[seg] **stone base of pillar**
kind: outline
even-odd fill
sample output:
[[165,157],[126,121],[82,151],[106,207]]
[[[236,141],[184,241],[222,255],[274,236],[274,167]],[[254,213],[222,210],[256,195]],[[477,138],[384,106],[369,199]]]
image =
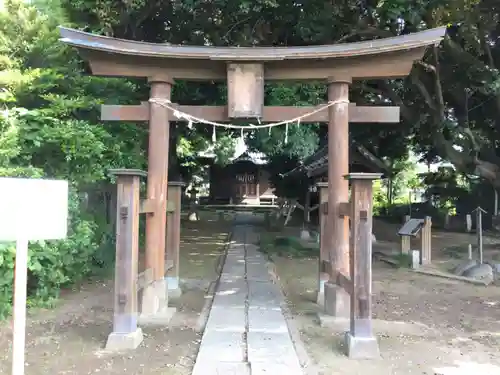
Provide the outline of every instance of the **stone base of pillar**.
[[163,279],[154,282],[144,288],[142,298],[142,307],[138,322],[142,325],[164,325],[169,322],[176,310],[175,308],[168,308],[168,291],[167,280]]
[[180,287],[179,282],[179,278],[177,277],[167,277],[166,280],[167,280],[168,290],[168,297],[174,299],[179,298],[182,294],[182,290]]
[[189,213],[188,217],[188,221],[192,221],[192,222],[200,220],[199,219],[199,217],[197,213],[196,212],[192,212],[190,213]]
[[140,327],[135,332],[127,333],[112,332],[108,337],[107,342],[105,347],[106,351],[120,351],[131,350],[135,349],[142,343],[143,339],[143,333]]
[[346,353],[349,358],[354,359],[376,359],[380,357],[380,353],[378,344],[377,340],[375,336],[361,338],[352,336],[348,331],[345,335],[345,341]]
[[178,309],[171,307],[167,307],[161,310],[160,310],[154,314],[142,314],[139,316],[138,323],[142,326],[167,326],[170,321]]
[[319,273],[318,284],[317,299],[316,301],[318,305],[323,306],[324,306],[325,302],[325,285],[327,282],[329,277],[328,274],[323,273]]
[[325,295],[324,304],[324,310],[326,314],[334,317],[341,318],[349,318],[350,314],[350,297],[348,293],[342,288],[330,282],[326,282],[324,285],[324,291]]
[[327,314],[318,311],[316,317],[321,327],[327,327],[332,329],[336,332],[344,332],[350,329],[350,319],[341,317],[337,318],[330,315],[325,315]]
[[311,238],[311,233],[306,229],[302,229],[300,232],[300,239],[305,241],[309,241]]

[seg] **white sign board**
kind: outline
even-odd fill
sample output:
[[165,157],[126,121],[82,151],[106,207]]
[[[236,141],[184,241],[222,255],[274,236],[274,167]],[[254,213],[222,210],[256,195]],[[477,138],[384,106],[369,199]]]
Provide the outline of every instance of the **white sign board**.
[[15,277],[14,286],[14,311],[12,355],[12,375],[24,375],[25,353],[25,335],[27,284],[28,248],[28,240],[52,240],[65,238],[67,234],[68,208],[68,181],[35,179],[11,178],[0,178],[0,241],[16,241]]
[[66,238],[67,233],[68,211],[68,182],[60,180],[30,179],[19,178],[0,178],[0,241],[33,240],[49,240]]

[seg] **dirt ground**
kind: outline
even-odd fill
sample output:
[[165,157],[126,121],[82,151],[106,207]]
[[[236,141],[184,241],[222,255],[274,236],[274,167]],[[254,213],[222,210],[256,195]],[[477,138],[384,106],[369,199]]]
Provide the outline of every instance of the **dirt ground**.
[[[347,327],[331,326],[320,327],[317,318],[318,307],[314,302],[315,298],[317,265],[317,259],[291,259],[280,257],[274,259],[278,276],[303,342],[316,369],[321,375],[365,375],[368,369],[372,375],[404,375],[409,374],[434,375],[434,368],[454,365],[456,361],[489,364],[500,366],[500,288],[496,286],[478,286],[457,281],[421,275],[404,269],[396,269],[380,262],[374,262],[373,277],[373,300],[374,328],[378,337],[382,359],[371,361],[357,361],[348,359],[344,354],[343,337]],[[461,248],[468,243],[474,243],[474,236],[433,231],[433,256],[442,260],[449,258],[449,248]],[[397,249],[396,238],[391,238],[386,234],[397,233],[397,226],[378,223],[373,228],[378,239],[382,238],[382,245],[373,246],[375,251],[378,246]],[[489,237],[484,242],[490,244],[492,254],[500,248],[500,239]]]
[[[104,353],[103,347],[111,330],[112,320],[113,280],[93,280],[81,286],[77,290],[64,292],[55,310],[30,310],[27,326],[26,357],[26,375],[46,375],[50,374],[81,375],[101,373],[105,374],[186,375],[190,374],[197,352],[201,336],[195,329],[205,301],[205,295],[208,284],[216,279],[217,264],[227,242],[230,225],[226,223],[222,224],[202,218],[202,221],[194,223],[182,222],[181,244],[180,277],[188,281],[187,287],[180,299],[172,303],[178,310],[167,328],[143,328],[144,341],[136,351],[120,354]],[[11,336],[10,322],[4,322],[0,327],[0,374],[10,374],[11,358]]]

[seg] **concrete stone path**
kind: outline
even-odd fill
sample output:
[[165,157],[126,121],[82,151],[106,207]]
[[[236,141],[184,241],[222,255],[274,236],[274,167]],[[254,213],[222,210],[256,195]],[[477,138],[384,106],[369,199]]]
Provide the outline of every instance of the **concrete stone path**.
[[281,309],[283,297],[279,288],[271,280],[266,264],[266,259],[258,250],[256,244],[258,236],[252,225],[246,224],[249,215],[240,214],[236,217],[231,243],[228,248],[225,260],[192,375],[258,375],[269,374],[304,375]]

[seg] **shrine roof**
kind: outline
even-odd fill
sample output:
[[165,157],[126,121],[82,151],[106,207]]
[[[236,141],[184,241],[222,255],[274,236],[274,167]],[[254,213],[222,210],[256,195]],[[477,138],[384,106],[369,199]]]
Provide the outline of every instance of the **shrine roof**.
[[[328,172],[327,171],[328,165],[328,146],[324,146],[312,155],[304,159],[299,167],[297,167],[284,174],[286,176],[292,176],[299,173],[304,173],[309,177],[316,177]],[[373,172],[382,173],[386,174],[389,170],[388,166],[381,160],[363,146],[351,140],[350,151],[350,164],[358,164],[364,166]]]
[[125,55],[168,58],[172,59],[192,59],[234,61],[261,61],[259,62],[282,60],[321,59],[342,58],[356,56],[376,55],[420,48],[439,44],[444,36],[446,27],[441,27],[404,35],[374,40],[339,44],[290,47],[227,47],[205,46],[174,45],[166,43],[159,44],[120,39],[93,34],[65,27],[59,27],[62,42],[80,49],[105,52],[114,54]]
[[[252,163],[256,165],[263,165],[267,164],[267,158],[265,154],[260,152],[255,152],[249,151],[246,141],[240,137],[236,143],[234,152],[230,160],[231,163],[235,163],[239,161],[247,161]],[[212,145],[205,150],[200,152],[199,152],[197,156],[202,158],[211,159],[215,159],[216,156],[214,150],[214,146]]]

